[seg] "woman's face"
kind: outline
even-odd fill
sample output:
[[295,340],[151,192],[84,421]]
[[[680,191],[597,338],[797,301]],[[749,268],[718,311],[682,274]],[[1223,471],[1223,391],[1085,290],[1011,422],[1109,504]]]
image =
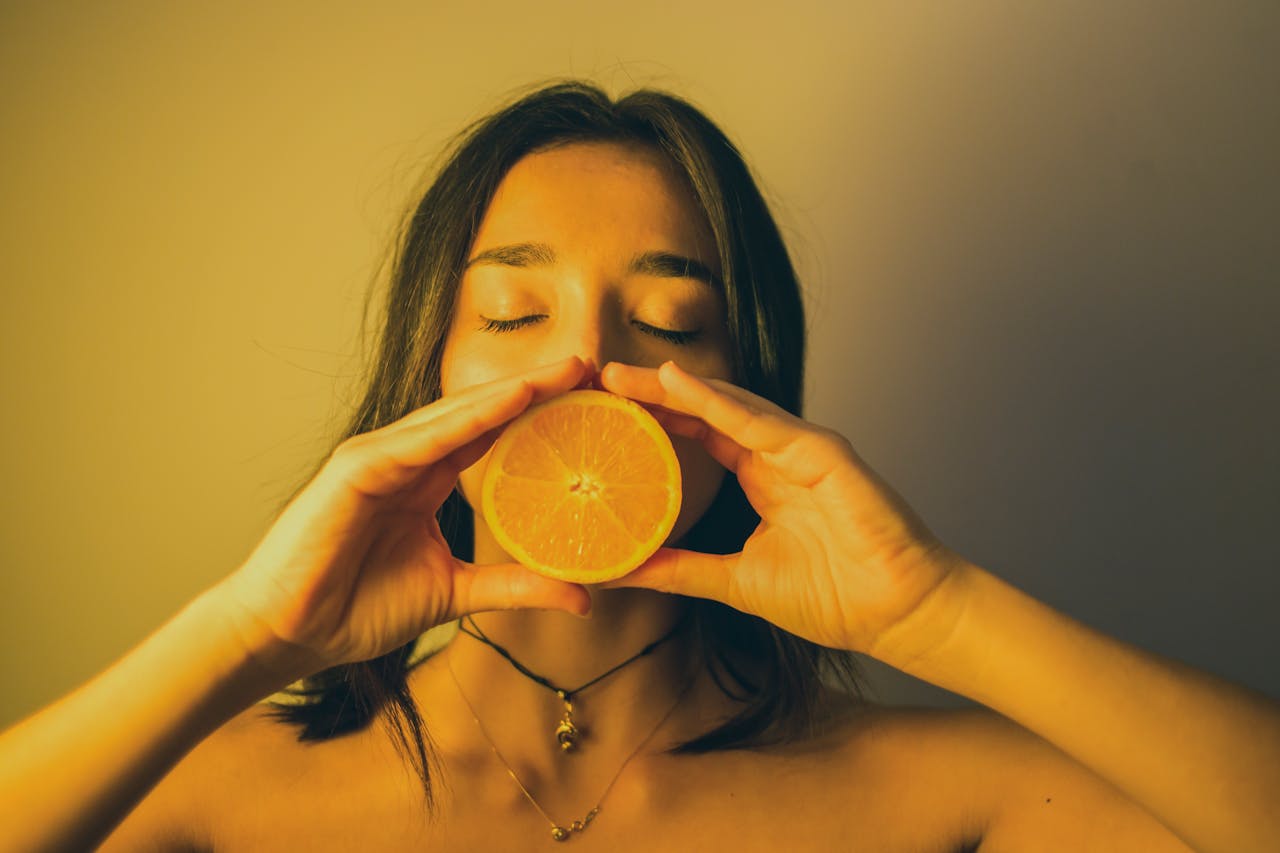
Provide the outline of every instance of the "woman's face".
[[[577,143],[525,156],[506,174],[487,210],[468,258],[443,355],[441,382],[443,395],[575,355],[602,367],[611,360],[653,368],[670,359],[691,373],[732,381],[732,361],[715,243],[706,220],[692,195],[660,153],[648,148],[607,143]],[[668,543],[676,543],[710,506],[725,472],[695,441],[673,436],[683,476],[683,505]],[[460,476],[460,489],[472,507],[476,507],[488,454]],[[688,272],[677,258],[692,260],[707,273]],[[478,539],[484,519],[476,517]]]

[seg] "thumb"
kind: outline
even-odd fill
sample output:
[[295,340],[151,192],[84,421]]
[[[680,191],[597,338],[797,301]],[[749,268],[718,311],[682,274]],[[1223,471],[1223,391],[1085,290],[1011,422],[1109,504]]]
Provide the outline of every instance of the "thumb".
[[521,564],[512,562],[486,565],[463,564],[453,575],[452,605],[445,621],[456,619],[468,613],[496,610],[530,609],[561,610],[580,616],[589,614],[592,602],[590,594],[582,585],[558,580],[539,575]]
[[644,564],[623,577],[596,585],[601,588],[635,587],[646,588],[665,593],[685,595],[715,600],[734,606],[730,598],[732,572],[739,555],[717,555],[674,548],[663,547],[658,549]]

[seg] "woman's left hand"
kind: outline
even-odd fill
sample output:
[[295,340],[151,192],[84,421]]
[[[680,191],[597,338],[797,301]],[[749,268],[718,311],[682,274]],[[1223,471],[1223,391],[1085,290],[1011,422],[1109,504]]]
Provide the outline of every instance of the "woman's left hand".
[[737,554],[722,556],[664,547],[638,569],[600,587],[638,587],[717,600],[825,647],[870,653],[887,630],[903,620],[964,562],[940,543],[905,502],[860,459],[843,435],[800,419],[764,399],[726,381],[693,377],[670,361],[657,370],[611,362],[599,378],[606,390],[643,402],[670,433],[695,438],[736,477],[762,521]]

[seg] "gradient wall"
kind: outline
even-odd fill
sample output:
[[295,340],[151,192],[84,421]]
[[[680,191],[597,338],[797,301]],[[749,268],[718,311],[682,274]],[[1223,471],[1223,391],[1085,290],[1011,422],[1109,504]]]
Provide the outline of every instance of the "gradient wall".
[[[819,3],[637,3],[624,13],[585,3],[303,3],[0,3],[0,282],[0,479],[0,726],[28,714],[101,670],[245,557],[308,465],[325,451],[354,392],[362,302],[398,214],[446,137],[521,86],[552,76],[586,75],[615,94],[645,83],[675,90],[706,109],[737,141],[762,179],[807,284],[812,333],[807,395],[810,419],[841,430],[952,548],[1055,607],[1111,634],[1280,696],[1276,625],[1280,394],[1280,248],[1278,7],[1271,3],[1103,2],[834,3]],[[882,701],[951,704],[959,699],[873,664],[873,682]]]

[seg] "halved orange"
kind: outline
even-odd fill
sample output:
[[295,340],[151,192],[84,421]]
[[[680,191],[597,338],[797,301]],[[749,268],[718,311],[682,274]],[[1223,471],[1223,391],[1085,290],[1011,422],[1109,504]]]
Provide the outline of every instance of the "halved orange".
[[667,539],[679,514],[682,494],[680,466],[670,439],[653,415],[632,400],[602,390],[574,390],[532,407],[510,423],[492,446],[482,485],[481,504],[483,518],[504,550],[523,565],[544,575],[576,583],[599,583],[623,576],[647,560]]

